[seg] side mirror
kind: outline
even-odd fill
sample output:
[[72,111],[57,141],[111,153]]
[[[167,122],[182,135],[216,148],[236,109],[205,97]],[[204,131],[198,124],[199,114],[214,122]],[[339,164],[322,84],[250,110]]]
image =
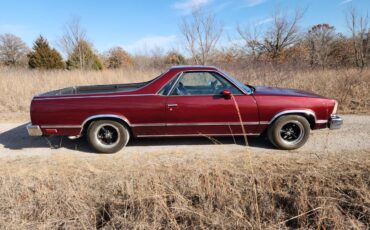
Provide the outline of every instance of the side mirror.
[[226,89],[221,92],[221,93],[225,99],[230,99],[231,97],[231,91],[230,91]]

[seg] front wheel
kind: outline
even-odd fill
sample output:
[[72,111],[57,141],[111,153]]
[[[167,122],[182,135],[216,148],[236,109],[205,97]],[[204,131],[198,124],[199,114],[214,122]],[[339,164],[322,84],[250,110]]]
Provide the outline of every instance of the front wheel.
[[90,144],[97,152],[102,153],[113,153],[117,152],[127,145],[128,141],[129,141],[130,135],[128,130],[125,126],[118,122],[110,120],[99,120],[91,123],[87,131],[87,137]]
[[268,135],[269,139],[277,148],[286,150],[290,150],[299,148],[305,144],[309,137],[310,131],[310,125],[306,118],[296,115],[286,115],[288,116],[283,116],[279,118],[269,127],[268,131]]

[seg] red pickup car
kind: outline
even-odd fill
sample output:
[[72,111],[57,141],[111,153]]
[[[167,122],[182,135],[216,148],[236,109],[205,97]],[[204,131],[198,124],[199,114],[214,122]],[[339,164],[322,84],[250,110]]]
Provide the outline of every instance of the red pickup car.
[[336,113],[338,105],[337,100],[325,98],[316,94],[298,90],[267,87],[257,87],[243,84],[215,67],[199,66],[178,66],[170,69],[151,81],[142,83],[71,87],[45,93],[34,97],[31,103],[31,122],[27,127],[30,136],[42,136],[61,135],[75,138],[86,136],[92,147],[98,152],[107,153],[117,152],[125,146],[131,137],[167,137],[260,135],[266,133],[271,141],[277,148],[289,150],[299,148],[307,141],[311,129],[319,129],[324,128],[337,129],[341,127],[343,120]]

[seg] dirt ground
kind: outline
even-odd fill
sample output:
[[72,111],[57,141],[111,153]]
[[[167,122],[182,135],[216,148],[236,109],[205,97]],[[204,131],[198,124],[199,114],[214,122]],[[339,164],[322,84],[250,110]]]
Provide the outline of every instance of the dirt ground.
[[[244,138],[217,138],[217,143],[204,137],[196,138],[161,138],[139,139],[131,140],[128,146],[116,154],[125,154],[129,156],[140,154],[156,154],[167,155],[172,153],[193,155],[201,156],[205,154],[217,155],[217,153],[234,152],[244,151],[246,148],[253,152],[272,154],[312,154],[317,155],[334,153],[338,154],[366,150],[370,150],[370,116],[360,115],[344,115],[344,126],[339,130],[322,130],[312,131],[309,139],[305,146],[297,150],[291,151],[283,151],[275,149],[264,137],[248,137],[249,147],[244,146]],[[96,155],[83,137],[77,140],[70,140],[65,137],[28,137],[25,123],[0,123],[0,157],[8,157],[19,156],[23,157],[32,156],[48,156],[56,154],[75,154],[88,157]]]

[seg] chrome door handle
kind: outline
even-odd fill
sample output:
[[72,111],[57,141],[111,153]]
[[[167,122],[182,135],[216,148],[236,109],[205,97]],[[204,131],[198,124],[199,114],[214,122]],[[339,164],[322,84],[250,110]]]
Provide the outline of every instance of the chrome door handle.
[[167,107],[170,107],[168,108],[173,107],[177,107],[179,105],[175,104],[167,104]]

